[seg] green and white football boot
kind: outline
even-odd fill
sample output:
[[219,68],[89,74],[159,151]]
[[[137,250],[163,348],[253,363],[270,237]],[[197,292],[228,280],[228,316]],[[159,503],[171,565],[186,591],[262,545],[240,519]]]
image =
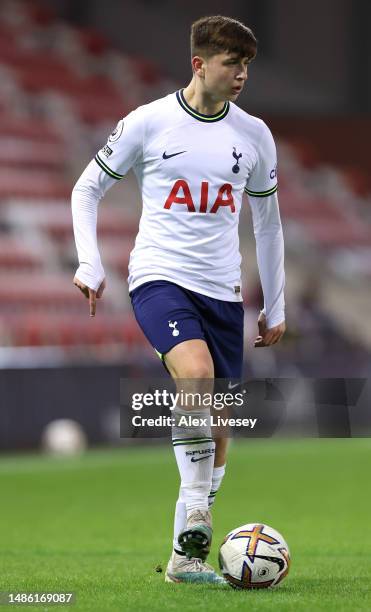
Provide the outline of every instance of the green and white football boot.
[[165,582],[182,583],[200,583],[223,584],[227,584],[224,578],[218,575],[210,565],[203,562],[198,558],[194,558],[188,559],[185,555],[181,555],[174,551],[173,552],[166,569],[165,578]]

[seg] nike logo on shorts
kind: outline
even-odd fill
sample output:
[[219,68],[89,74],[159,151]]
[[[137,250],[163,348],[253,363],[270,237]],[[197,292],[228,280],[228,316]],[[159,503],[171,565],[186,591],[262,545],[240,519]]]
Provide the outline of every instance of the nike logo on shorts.
[[230,390],[234,389],[234,388],[239,386],[242,383],[237,383],[233,384],[230,380],[228,384],[228,389]]
[[165,150],[162,157],[163,157],[164,160],[165,158],[165,160],[178,155],[185,153],[187,151],[183,151],[167,155]]

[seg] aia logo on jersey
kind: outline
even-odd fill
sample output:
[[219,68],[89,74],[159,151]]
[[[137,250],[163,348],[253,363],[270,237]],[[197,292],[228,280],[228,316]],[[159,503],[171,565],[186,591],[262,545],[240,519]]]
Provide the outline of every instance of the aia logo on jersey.
[[[198,212],[203,213],[209,212],[212,213],[217,213],[220,207],[229,207],[231,212],[235,213],[235,206],[232,191],[232,185],[229,183],[225,183],[219,188],[217,196],[209,211],[208,210],[209,182],[203,180],[201,184]],[[179,204],[187,206],[188,212],[196,212],[196,207],[187,181],[183,179],[178,179],[174,184],[164,205],[164,209],[169,209],[175,204]]]

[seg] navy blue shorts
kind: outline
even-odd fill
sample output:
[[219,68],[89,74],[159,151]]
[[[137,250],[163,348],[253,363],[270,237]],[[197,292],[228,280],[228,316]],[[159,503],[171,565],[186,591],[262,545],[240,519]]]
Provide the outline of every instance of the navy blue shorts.
[[130,295],[135,316],[142,330],[149,341],[161,358],[172,348],[183,341],[193,339],[201,339],[205,340],[212,356],[216,378],[241,378],[242,374],[243,352],[243,334],[244,312],[242,302],[231,302],[212,298],[184,288],[174,283],[162,279],[145,283],[133,290]]

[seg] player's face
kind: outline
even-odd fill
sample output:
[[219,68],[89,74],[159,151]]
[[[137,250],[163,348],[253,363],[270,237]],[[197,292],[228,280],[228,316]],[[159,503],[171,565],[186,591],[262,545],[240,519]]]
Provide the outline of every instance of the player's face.
[[206,89],[215,99],[220,101],[225,100],[235,101],[242,90],[248,77],[248,66],[251,60],[247,57],[240,57],[234,53],[222,53],[213,56],[204,62],[204,67],[205,73],[204,84]]

